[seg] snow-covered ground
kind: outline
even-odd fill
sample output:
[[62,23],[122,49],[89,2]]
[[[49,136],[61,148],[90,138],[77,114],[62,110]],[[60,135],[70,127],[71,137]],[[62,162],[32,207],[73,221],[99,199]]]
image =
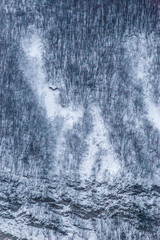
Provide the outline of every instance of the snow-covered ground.
[[153,45],[152,47],[152,51],[151,53],[149,47],[151,47],[147,42],[147,40],[143,34],[142,34],[135,37],[131,38],[126,41],[125,45],[132,69],[133,77],[134,75],[133,80],[141,86],[143,87],[144,98],[143,100],[145,104],[146,108],[146,113],[147,111],[146,117],[154,127],[158,129],[160,132],[160,106],[158,106],[154,103],[153,98],[151,91],[151,80],[150,82],[151,74],[151,70],[153,66],[153,61],[155,56],[154,47]]
[[116,155],[114,152],[113,146],[110,144],[109,139],[109,135],[108,133],[102,117],[101,114],[100,110],[98,106],[93,106],[90,111],[91,111],[92,118],[93,122],[93,129],[86,139],[87,149],[87,150],[83,159],[81,167],[81,177],[85,179],[89,179],[92,175],[94,173],[96,173],[97,181],[101,181],[105,180],[108,173],[112,176],[117,174],[120,170],[120,163],[119,163]]
[[60,101],[60,93],[58,89],[54,91],[50,88],[55,88],[57,87],[52,85],[52,80],[49,84],[46,80],[46,76],[44,68],[43,55],[44,50],[42,42],[39,36],[37,35],[33,35],[29,38],[27,37],[23,39],[22,38],[21,44],[25,55],[24,58],[26,58],[27,62],[26,67],[25,65],[24,73],[30,85],[32,86],[34,94],[36,94],[39,102],[46,111],[46,115],[49,120],[54,120],[57,116],[65,118],[65,128],[72,128],[72,127],[78,120],[80,118],[83,116],[83,112],[81,108],[77,109],[73,109],[73,105],[65,108],[61,106]]

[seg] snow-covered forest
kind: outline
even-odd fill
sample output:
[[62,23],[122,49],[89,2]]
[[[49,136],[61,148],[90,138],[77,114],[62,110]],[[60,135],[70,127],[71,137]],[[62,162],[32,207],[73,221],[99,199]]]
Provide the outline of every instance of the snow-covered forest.
[[1,0],[0,5],[0,152],[0,240],[160,240],[160,235],[160,0],[26,0]]

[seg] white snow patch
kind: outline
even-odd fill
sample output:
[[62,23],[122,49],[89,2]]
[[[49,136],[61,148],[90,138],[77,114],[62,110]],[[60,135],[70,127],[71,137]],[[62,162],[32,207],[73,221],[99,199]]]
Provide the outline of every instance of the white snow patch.
[[151,123],[152,122],[155,127],[160,131],[160,108],[154,104],[148,99],[146,99],[146,102],[148,113],[147,112],[148,119]]
[[[43,45],[41,40],[38,36],[34,35],[30,38],[24,38],[22,41],[22,47],[27,58],[27,66],[25,66],[24,73],[26,77],[30,83],[42,106],[45,108],[48,119],[53,120],[57,116],[59,116],[65,118],[66,127],[71,128],[83,115],[82,107],[75,110],[72,106],[66,107],[68,108],[63,108],[60,103],[60,95],[59,90],[53,91],[49,87],[51,86],[47,84],[45,71],[43,65]],[[54,89],[55,87],[52,86]]]
[[131,74],[132,72],[132,76],[138,83],[142,83],[146,91],[148,87],[149,81],[148,75],[150,67],[153,61],[154,56],[153,55],[152,53],[151,55],[147,46],[147,42],[146,38],[143,34],[141,35],[132,37],[128,39],[127,40],[125,43],[125,47],[127,51],[126,54],[128,55],[127,58],[129,57],[132,69]]
[[30,45],[26,50],[27,50],[27,55],[31,57],[31,58],[35,58],[39,60],[42,60],[41,48],[42,46],[40,38],[36,37],[37,36],[32,36],[31,40]]
[[155,127],[160,131],[160,108],[153,103],[150,88],[151,88],[150,77],[150,70],[153,63],[154,57],[154,46],[152,46],[152,52],[149,52],[147,41],[145,37],[146,36],[140,35],[142,36],[134,37],[134,38],[127,41],[125,45],[128,52],[132,68],[134,74],[134,78],[139,81],[139,80],[143,87],[144,93],[144,100],[146,107],[147,113],[146,117],[153,125]]
[[62,107],[60,100],[60,93],[59,89],[55,90],[56,86],[54,86],[46,81],[46,75],[43,62],[43,51],[44,53],[43,45],[41,40],[38,36],[34,36],[30,38],[26,38],[22,40],[22,47],[24,51],[25,55],[26,62],[25,66],[21,65],[25,76],[32,88],[34,93],[37,97],[40,104],[46,112],[46,116],[52,124],[57,116],[62,120],[61,128],[59,132],[59,136],[57,138],[56,149],[54,149],[55,158],[57,159],[59,164],[56,170],[59,172],[61,169],[62,165],[59,161],[63,162],[65,155],[67,145],[66,144],[66,140],[65,135],[68,130],[72,129],[75,124],[83,117],[83,109],[79,106],[76,110],[71,104],[67,107]]
[[93,169],[98,167],[97,174],[96,173],[97,179],[97,180],[102,181],[105,177],[107,172],[111,174],[112,176],[118,173],[120,169],[120,166],[118,162],[116,154],[114,152],[113,148],[109,142],[108,135],[108,133],[105,127],[104,122],[101,116],[100,111],[98,107],[92,107],[91,112],[93,120],[93,130],[89,135],[86,141],[88,146],[88,150],[85,156],[84,157],[83,162],[81,168],[81,177],[87,179],[93,174]]

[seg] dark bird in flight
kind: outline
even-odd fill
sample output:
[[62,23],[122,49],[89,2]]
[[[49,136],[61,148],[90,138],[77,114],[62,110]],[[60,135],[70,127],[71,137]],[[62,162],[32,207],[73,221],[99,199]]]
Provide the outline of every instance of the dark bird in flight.
[[54,91],[59,89],[57,88],[55,88],[50,87],[48,88]]

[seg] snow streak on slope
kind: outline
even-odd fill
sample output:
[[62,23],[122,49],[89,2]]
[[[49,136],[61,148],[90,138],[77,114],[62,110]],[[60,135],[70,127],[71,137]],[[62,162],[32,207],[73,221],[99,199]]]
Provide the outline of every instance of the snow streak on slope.
[[147,114],[148,120],[153,123],[154,127],[156,127],[160,132],[160,107],[159,107],[152,103],[152,101],[148,98],[147,100],[146,98],[147,110],[148,111]]
[[146,37],[142,35],[137,37],[133,37],[133,39],[128,40],[125,45],[128,53],[129,53],[129,57],[131,61],[131,64],[134,75],[135,80],[138,84],[142,85],[144,94],[144,101],[146,106],[147,114],[147,118],[153,125],[155,127],[160,131],[160,107],[156,106],[152,99],[151,88],[150,76],[150,71],[152,67],[153,63],[154,55],[154,46],[152,46],[152,52],[150,53],[148,48],[147,41],[145,38]]
[[40,38],[36,35],[32,35],[30,39],[27,37],[22,40],[22,46],[24,53],[24,59],[26,59],[24,67],[22,63],[22,68],[25,76],[33,90],[34,94],[37,96],[38,101],[43,108],[46,112],[46,116],[48,120],[52,123],[54,123],[55,118],[58,117],[60,126],[59,124],[60,130],[54,129],[58,134],[56,138],[56,146],[54,150],[54,157],[56,160],[56,168],[54,161],[52,167],[50,167],[54,169],[54,173],[59,174],[64,170],[63,167],[66,161],[65,157],[66,157],[67,146],[66,141],[66,136],[67,132],[73,128],[74,124],[78,123],[83,116],[83,110],[79,106],[76,110],[71,104],[67,107],[62,107],[60,99],[60,93],[59,89],[52,91],[58,86],[54,86],[46,81],[46,75],[43,62],[43,45]]
[[101,116],[99,108],[94,106],[91,110],[92,117],[93,121],[93,129],[91,133],[89,135],[86,141],[88,148],[88,150],[83,160],[83,162],[81,168],[81,174],[82,178],[84,178],[88,179],[94,173],[96,173],[96,177],[98,181],[103,181],[105,178],[107,173],[108,173],[112,176],[118,173],[120,169],[120,165],[119,164],[116,156],[114,152],[113,148],[109,142],[108,133],[105,127],[104,122]]
[[25,67],[24,69],[24,73],[29,82],[32,87],[34,92],[37,96],[41,105],[45,108],[47,116],[50,120],[52,120],[57,116],[59,116],[65,118],[66,126],[68,126],[68,128],[72,128],[73,124],[77,122],[80,117],[82,117],[83,113],[81,109],[79,109],[75,111],[72,106],[71,106],[67,108],[63,108],[60,103],[60,99],[59,90],[54,91],[50,89],[48,84],[46,81],[46,76],[45,71],[43,65],[43,46],[41,40],[38,36],[32,34],[31,38],[24,38],[22,41],[22,47],[25,54],[27,58],[27,62]]

